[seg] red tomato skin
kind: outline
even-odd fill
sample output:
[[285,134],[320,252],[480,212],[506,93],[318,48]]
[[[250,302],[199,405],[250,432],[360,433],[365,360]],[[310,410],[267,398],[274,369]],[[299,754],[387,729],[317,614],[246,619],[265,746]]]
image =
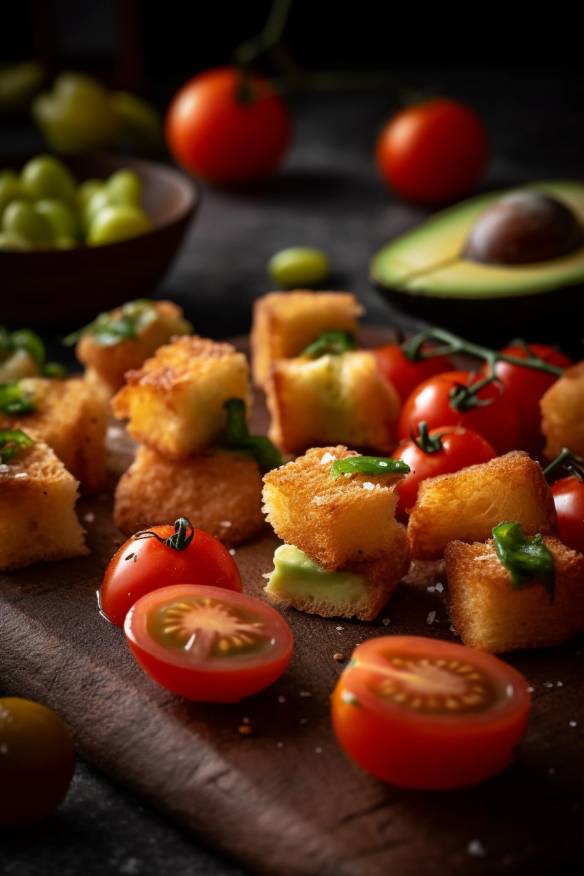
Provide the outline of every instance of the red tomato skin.
[[415,388],[421,383],[432,376],[443,372],[452,370],[452,363],[445,357],[439,356],[414,362],[408,359],[403,352],[399,344],[389,344],[373,350],[380,371],[383,377],[393,385],[403,403]]
[[577,476],[570,476],[561,479],[552,484],[551,489],[557,515],[558,529],[560,540],[569,547],[584,554],[584,484]]
[[428,205],[441,205],[462,197],[473,189],[482,177],[489,155],[488,138],[484,124],[472,109],[455,100],[440,98],[405,108],[396,114],[386,125],[379,136],[376,147],[376,159],[381,176],[400,196],[413,202]]
[[269,177],[281,162],[291,142],[292,124],[288,108],[274,87],[265,79],[255,74],[249,74],[249,83],[254,99],[246,103],[238,99],[242,78],[241,71],[232,66],[208,70],[187,81],[173,98],[167,113],[165,126],[167,143],[176,161],[188,171],[218,185],[242,184]]
[[[206,585],[241,592],[242,588],[241,576],[238,567],[226,547],[212,536],[202,530],[196,529],[192,542],[184,551],[178,551],[161,544],[156,538],[129,538],[115,553],[107,567],[99,593],[99,608],[109,621],[121,627],[128,611],[137,600],[146,594],[161,587],[179,584],[191,584]],[[172,525],[161,525],[150,528],[162,538],[167,538],[175,532]]]
[[417,498],[419,487],[422,481],[440,475],[456,472],[468,466],[487,462],[496,456],[495,451],[486,439],[472,430],[454,427],[431,430],[430,436],[442,435],[443,450],[432,453],[426,453],[412,440],[404,443],[392,454],[394,459],[400,459],[410,466],[411,472],[403,477],[397,484],[399,499],[397,511],[402,520],[406,519]]
[[518,415],[512,404],[494,383],[480,391],[479,396],[481,400],[492,398],[493,402],[486,406],[477,406],[463,412],[457,410],[450,405],[449,393],[453,386],[461,383],[466,385],[470,378],[472,386],[479,378],[475,375],[461,371],[452,371],[437,375],[420,384],[408,398],[401,411],[398,426],[398,436],[400,440],[407,440],[417,433],[420,421],[426,421],[430,430],[446,426],[457,426],[473,430],[481,435],[490,443],[497,453],[502,454],[517,448],[519,437],[519,422]]
[[[503,666],[505,673],[518,692],[518,707],[512,712],[506,712],[487,721],[460,721],[454,726],[420,714],[412,716],[405,711],[389,716],[381,714],[373,715],[367,706],[354,706],[344,695],[348,689],[342,674],[332,697],[332,719],[334,732],[342,748],[352,761],[374,777],[390,784],[409,789],[446,790],[473,786],[497,774],[512,762],[517,744],[523,736],[529,719],[530,701],[526,679],[511,667],[491,655],[469,649],[465,646],[436,640],[426,640],[432,642],[432,646],[461,649]],[[401,639],[412,639],[417,637],[391,637],[395,646]],[[368,641],[378,642],[387,637]],[[358,646],[355,653],[364,647]]]

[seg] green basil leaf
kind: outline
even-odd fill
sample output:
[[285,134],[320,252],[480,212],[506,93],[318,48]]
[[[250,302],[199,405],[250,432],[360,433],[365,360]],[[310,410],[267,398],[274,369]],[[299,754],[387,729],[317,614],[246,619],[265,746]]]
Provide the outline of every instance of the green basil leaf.
[[542,583],[548,591],[551,603],[554,599],[555,585],[555,567],[553,555],[546,546],[541,534],[530,537],[524,535],[521,525],[517,522],[504,522],[493,528],[492,533],[498,558],[503,566],[509,570],[513,589],[518,589],[536,582]]
[[102,313],[91,323],[64,338],[63,343],[68,346],[74,345],[84,336],[91,335],[97,343],[103,346],[113,346],[123,341],[136,338],[141,331],[157,318],[157,314],[154,303],[145,299],[139,299],[124,304],[121,309],[121,315],[114,316],[109,312]]
[[385,475],[404,475],[410,473],[410,468],[406,463],[401,460],[383,457],[363,456],[353,456],[335,460],[332,464],[330,472],[332,477],[335,479],[342,475],[359,474],[364,474],[376,476]]
[[24,329],[13,332],[11,340],[14,350],[25,350],[37,364],[41,369],[45,360],[45,348],[43,343],[39,336],[34,332],[28,329]]
[[34,442],[26,433],[21,430],[0,429],[0,463],[5,464],[19,455],[26,449],[32,446]]
[[305,348],[300,355],[308,358],[315,359],[327,354],[339,355],[356,348],[356,343],[354,337],[351,333],[344,331],[328,331],[320,335],[315,341]]

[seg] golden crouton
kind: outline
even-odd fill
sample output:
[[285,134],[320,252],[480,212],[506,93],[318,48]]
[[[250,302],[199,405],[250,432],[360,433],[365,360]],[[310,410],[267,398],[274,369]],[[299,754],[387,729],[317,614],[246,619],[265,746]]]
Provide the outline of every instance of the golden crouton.
[[556,527],[556,517],[553,499],[540,465],[522,451],[514,451],[488,462],[468,467],[454,473],[427,479],[421,483],[417,500],[411,512],[408,525],[408,540],[412,559],[439,559],[450,540],[479,541],[488,539],[493,528],[502,521],[511,520],[521,523],[526,535],[553,533]]
[[31,432],[35,444],[8,462],[0,465],[0,570],[20,568],[42,560],[59,560],[88,554],[84,542],[84,534],[76,516],[74,508],[77,497],[77,482],[47,444]]
[[93,492],[103,488],[105,477],[105,435],[107,415],[107,408],[103,397],[81,378],[73,378],[65,380],[52,380],[44,378],[27,378],[18,382],[24,394],[29,397],[37,409],[30,413],[14,415],[0,413],[0,428],[32,430],[51,447],[69,471],[79,480],[84,491]]
[[254,383],[259,386],[264,386],[270,376],[272,361],[296,357],[323,333],[330,330],[346,331],[356,335],[357,319],[363,312],[354,295],[341,292],[312,292],[305,289],[288,292],[272,292],[256,300],[254,304],[251,344]]
[[553,555],[555,566],[555,585],[553,603],[545,586],[537,582],[513,590],[510,573],[499,561],[493,541],[482,544],[468,544],[456,541],[447,546],[445,552],[450,616],[457,631],[466,645],[495,653],[525,648],[534,648],[555,645],[565,642],[584,629],[584,556],[568,548],[555,538],[546,536],[544,543]]
[[324,355],[314,360],[302,358],[282,360],[274,363],[271,378],[266,386],[267,402],[272,418],[270,437],[284,452],[300,453],[311,447],[341,443],[353,447],[388,452],[395,446],[395,426],[399,412],[399,399],[394,389],[381,375],[373,355],[365,350],[335,355]]
[[195,528],[202,529],[218,538],[227,545],[236,545],[256,535],[265,526],[261,510],[261,476],[254,460],[242,454],[219,451],[213,451],[179,462],[168,460],[147,447],[139,447],[135,460],[119,481],[115,495],[114,521],[124,533],[129,534],[156,524],[169,523],[181,516],[187,517]]
[[226,427],[225,401],[231,398],[242,398],[249,410],[251,403],[247,359],[228,343],[220,343],[194,336],[185,336],[159,348],[153,357],[147,360],[140,370],[128,372],[127,383],[112,400],[113,414],[120,419],[129,418],[128,430],[135,439],[171,459],[181,459],[205,449],[219,440]]
[[[131,302],[98,319],[79,340],[76,347],[76,356],[92,376],[93,381],[96,377],[113,393],[123,386],[126,372],[141,367],[146,359],[154,354],[156,350],[175,336],[189,334],[192,330],[190,323],[183,318],[183,311],[179,306],[169,301]],[[99,329],[104,327],[105,319],[110,323],[132,318],[135,334],[129,337],[120,336],[119,340],[115,341],[115,335],[105,335]],[[134,308],[129,315],[125,312],[132,307]]]
[[546,438],[545,455],[550,460],[555,458],[563,447],[567,447],[576,455],[584,456],[584,362],[580,362],[565,372],[550,388],[544,395],[540,403],[542,414],[542,431]]
[[395,510],[398,498],[395,488],[396,477],[355,474],[342,476],[335,479],[330,475],[333,460],[359,455],[342,446],[311,449],[303,456],[265,475],[263,492],[264,510],[277,535],[284,541],[299,548],[323,568],[333,570],[344,568],[350,563],[376,559],[386,554],[404,555],[403,526],[395,520]]

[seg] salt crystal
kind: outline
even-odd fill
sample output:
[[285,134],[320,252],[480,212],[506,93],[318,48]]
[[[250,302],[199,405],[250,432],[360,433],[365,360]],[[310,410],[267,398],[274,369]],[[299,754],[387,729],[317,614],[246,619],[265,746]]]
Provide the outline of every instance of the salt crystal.
[[576,720],[572,720],[569,722],[569,726],[572,728],[574,728],[578,726],[578,722]]
[[533,693],[534,691],[534,687],[529,685],[527,689],[529,693]]
[[300,691],[300,697],[302,697],[307,698],[312,696],[311,692],[307,691]]
[[87,512],[84,516],[84,521],[88,523],[93,523],[95,520],[95,514],[92,512]]
[[428,613],[427,618],[427,623],[431,625],[435,622],[436,618],[437,612],[433,610]]
[[286,697],[282,695],[279,695],[277,699],[278,703],[282,704],[282,703],[286,702]]
[[559,687],[563,687],[563,682],[559,680],[556,682],[556,686]]
[[382,624],[385,626],[389,626],[391,622],[390,619],[391,618],[383,618],[382,620]]
[[343,631],[344,629],[345,628],[341,625],[339,625],[334,628],[338,631]]
[[220,522],[220,525],[225,528],[229,528],[232,526],[232,522],[227,520],[225,520]]
[[[231,556],[235,556],[236,555],[236,551],[234,548],[230,548],[229,551],[229,553]],[[266,576],[265,574],[264,577],[270,577],[269,572]]]
[[472,856],[481,857],[486,855],[486,850],[481,841],[477,839],[473,839],[468,843],[467,850],[468,854]]
[[335,460],[336,458],[334,455],[329,452],[326,452],[321,458],[320,463],[324,465]]
[[365,482],[362,484],[362,488],[366,490],[373,490],[375,489],[375,485],[371,482]]
[[444,585],[440,582],[435,585],[435,590],[440,593],[442,593],[444,590]]

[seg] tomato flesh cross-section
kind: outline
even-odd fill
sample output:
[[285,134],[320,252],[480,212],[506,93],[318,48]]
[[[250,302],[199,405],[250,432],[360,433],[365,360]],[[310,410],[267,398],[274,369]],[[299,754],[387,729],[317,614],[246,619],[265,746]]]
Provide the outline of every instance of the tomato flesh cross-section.
[[457,644],[419,637],[392,636],[373,639],[359,646],[340,678],[333,695],[332,715],[335,732],[343,749],[358,765],[378,778],[403,787],[432,789],[464,787],[481,781],[499,772],[510,763],[527,724],[530,702],[527,681],[514,669],[493,656]]
[[212,702],[236,702],[269,686],[284,672],[291,658],[293,644],[292,635],[287,623],[275,609],[261,601],[241,593],[204,586],[178,585],[155,590],[139,599],[128,613],[124,626],[127,642],[136,660],[152,678],[167,689],[188,699]]

